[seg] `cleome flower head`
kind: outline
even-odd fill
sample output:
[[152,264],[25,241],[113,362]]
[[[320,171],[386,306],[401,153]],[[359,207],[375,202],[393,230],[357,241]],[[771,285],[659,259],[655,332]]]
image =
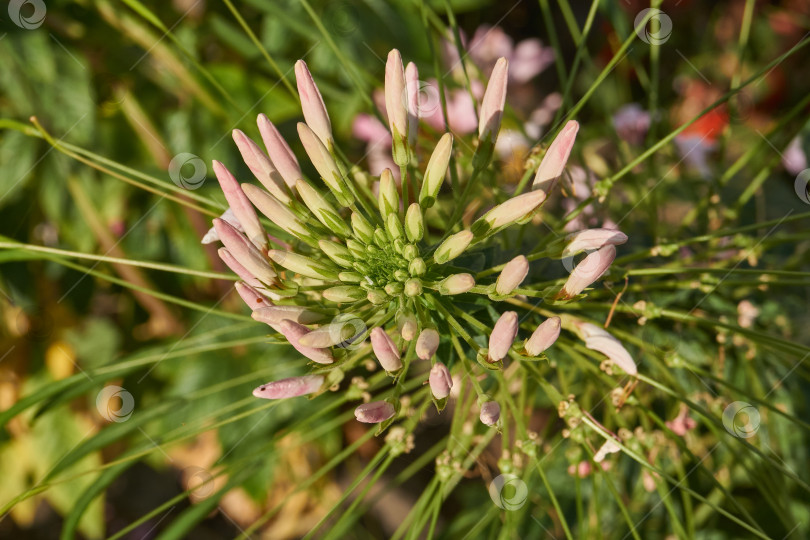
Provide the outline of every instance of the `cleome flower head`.
[[[221,240],[220,258],[240,277],[235,289],[253,312],[253,318],[269,327],[311,363],[310,374],[264,384],[253,392],[257,398],[276,399],[319,393],[339,383],[346,371],[371,364],[383,369],[394,387],[383,387],[378,400],[361,404],[354,414],[363,423],[386,423],[397,419],[406,386],[442,408],[453,392],[455,376],[474,375],[481,405],[479,419],[487,426],[498,426],[502,408],[478,384],[481,373],[502,369],[505,361],[540,358],[559,336],[561,319],[551,316],[538,328],[521,327],[528,314],[525,303],[504,304],[520,294],[546,299],[549,303],[577,301],[590,284],[608,271],[618,245],[627,239],[621,232],[601,230],[573,237],[566,253],[592,251],[565,282],[543,289],[528,284],[532,261],[554,250],[506,254],[501,265],[484,272],[480,264],[514,225],[529,226],[563,171],[578,129],[576,122],[566,124],[539,166],[533,189],[513,195],[500,194],[498,203],[484,200],[470,188],[488,174],[493,148],[504,115],[508,62],[497,61],[481,105],[479,137],[470,156],[456,151],[452,134],[436,135],[419,131],[418,74],[412,63],[405,70],[398,50],[388,55],[385,74],[385,106],[393,137],[392,162],[399,165],[398,175],[386,168],[377,179],[347,162],[335,143],[325,103],[305,63],[299,60],[295,69],[305,122],[296,128],[310,165],[297,159],[268,117],[260,115],[257,122],[267,153],[244,133],[236,130],[233,137],[246,164],[261,185],[240,182],[218,161],[213,166],[230,207],[205,241]],[[587,338],[589,347],[611,356],[629,373],[627,360]],[[417,391],[405,379],[410,371],[426,383]],[[470,195],[480,198],[471,213],[466,210]]]

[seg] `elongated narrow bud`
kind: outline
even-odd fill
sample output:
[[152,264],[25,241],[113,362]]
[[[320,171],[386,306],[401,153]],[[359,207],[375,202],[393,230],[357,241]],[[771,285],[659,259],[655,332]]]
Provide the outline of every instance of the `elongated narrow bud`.
[[280,324],[284,320],[290,320],[300,324],[312,324],[323,319],[325,315],[310,310],[302,306],[282,305],[277,305],[255,309],[252,314],[252,318],[260,322],[270,325]]
[[332,138],[331,123],[322,97],[310,73],[306,64],[303,60],[298,60],[295,65],[296,80],[303,113],[306,123],[317,136],[324,146],[330,147],[332,143]]
[[431,392],[436,399],[444,399],[449,395],[453,385],[452,377],[447,367],[442,362],[438,362],[432,366],[429,375],[429,384]]
[[425,360],[431,359],[438,349],[440,341],[440,336],[437,330],[430,328],[422,330],[417,339],[415,350],[418,358]]
[[284,204],[271,194],[251,184],[242,184],[242,190],[250,201],[257,209],[277,226],[281,229],[297,238],[311,242],[314,242],[314,236],[305,224],[301,222],[297,216]]
[[381,327],[376,327],[371,332],[370,337],[373,351],[381,365],[387,372],[394,372],[398,370],[402,367],[402,363],[400,359],[400,352],[391,338]]
[[407,165],[409,159],[407,146],[408,128],[407,94],[404,69],[401,56],[398,50],[394,49],[388,53],[385,71],[385,104],[392,136],[393,158],[395,163],[400,166]]
[[415,148],[417,141],[419,117],[420,87],[418,68],[413,62],[409,62],[405,69],[405,74],[407,97],[407,113],[408,135],[408,141],[410,149]]
[[217,251],[220,258],[228,267],[232,271],[246,283],[252,287],[258,289],[262,289],[266,286],[241,264],[236,260],[227,248],[223,247]]
[[325,199],[321,193],[303,179],[299,179],[296,183],[296,189],[307,207],[308,207],[314,216],[330,230],[344,237],[351,235],[351,230],[332,205]]
[[503,115],[505,103],[508,78],[508,61],[503,57],[498,59],[494,67],[486,88],[482,102],[478,128],[479,136],[479,140],[485,140],[489,139],[494,143],[500,129],[501,120]]
[[346,185],[334,159],[327,148],[312,129],[306,124],[300,122],[297,126],[300,139],[310,160],[329,189],[335,196],[339,204],[343,206],[348,206],[353,202],[354,198]]
[[588,229],[572,233],[566,237],[567,244],[562,253],[563,257],[571,256],[584,251],[598,250],[606,245],[620,245],[625,243],[628,239],[627,235],[620,231],[612,229],[598,228],[596,229]]
[[489,339],[489,352],[488,361],[493,362],[497,362],[503,360],[507,355],[517,335],[518,329],[518,316],[516,312],[512,311],[508,311],[501,315],[495,325]]
[[292,188],[296,182],[302,175],[298,161],[291,149],[287,143],[270,120],[263,114],[259,114],[257,121],[258,127],[263,141],[272,162],[287,185]]
[[346,285],[342,285],[329,288],[324,290],[323,293],[324,298],[335,303],[353,303],[365,299],[367,294],[365,290],[357,286]]
[[412,203],[407,210],[405,218],[405,230],[408,240],[414,243],[418,242],[423,238],[424,232],[424,221],[421,206],[417,203]]
[[311,331],[299,339],[300,343],[306,346],[318,348],[325,348],[339,345],[354,335],[354,329],[352,325],[341,322],[338,322],[325,325]]
[[586,288],[602,276],[608,269],[616,257],[616,248],[611,244],[609,244],[589,254],[575,267],[562,289],[560,295],[561,298],[570,298],[579,294]]
[[393,405],[385,401],[376,401],[359,405],[355,410],[355,416],[358,421],[364,423],[381,423],[391,418],[395,415],[395,410]]
[[321,239],[318,243],[321,250],[334,262],[340,266],[346,268],[351,268],[354,261],[354,259],[347,248],[335,242]]
[[480,411],[479,418],[481,422],[488,426],[492,426],[496,424],[500,417],[500,405],[494,401],[482,403]]
[[291,198],[287,193],[287,187],[283,179],[273,164],[256,143],[240,130],[236,129],[232,134],[234,140],[245,163],[260,183],[279,200],[286,204],[290,202]]
[[253,396],[265,399],[282,399],[301,396],[311,394],[316,392],[320,389],[324,382],[324,377],[321,375],[304,375],[306,376],[292,377],[270,382],[269,382],[253,390]]
[[460,274],[455,274],[447,277],[438,284],[438,289],[441,295],[453,295],[465,293],[467,292],[475,286],[475,281],[472,275],[468,273],[462,273]]
[[477,236],[481,236],[492,230],[508,226],[516,222],[534,210],[545,201],[546,195],[541,191],[533,191],[516,196],[490,210],[480,218],[472,225],[471,229]]
[[255,210],[241,188],[237,180],[223,164],[218,161],[213,161],[213,169],[231,210],[243,229],[248,238],[259,250],[265,250],[268,246],[267,235],[260,223]]
[[299,339],[311,331],[301,324],[288,320],[283,320],[278,324],[280,331],[294,348],[301,354],[314,362],[321,364],[330,364],[335,362],[330,349],[307,347],[299,342]]
[[399,212],[399,196],[396,184],[390,169],[386,169],[381,173],[379,188],[378,201],[380,213],[384,221],[387,220],[388,214]]
[[313,259],[295,253],[278,250],[268,250],[268,256],[280,266],[292,272],[307,277],[329,281],[333,281],[337,280],[337,272],[333,269],[322,263]]
[[538,356],[554,344],[560,335],[561,323],[560,317],[552,317],[547,319],[537,327],[525,345],[526,352],[531,356]]
[[231,225],[225,221],[217,218],[213,220],[214,226],[220,239],[228,251],[239,264],[244,267],[247,271],[251,275],[266,285],[271,285],[275,282],[276,273],[265,258],[252,243],[251,243]]
[[637,375],[637,367],[631,356],[618,339],[613,336],[604,329],[596,325],[589,323],[579,323],[577,326],[587,348],[600,352],[609,358],[616,365],[630,375]]
[[491,159],[500,128],[504,110],[508,77],[508,61],[504,58],[500,58],[495,64],[483,98],[479,119],[479,144],[473,158],[473,166],[477,169],[482,169],[488,165]]
[[445,133],[441,138],[435,148],[427,164],[419,196],[419,204],[424,208],[429,208],[433,206],[446,176],[449,162],[452,153],[453,137],[451,133]]
[[521,284],[528,274],[529,268],[529,262],[525,256],[519,255],[506,264],[500,274],[496,282],[495,290],[498,295],[508,295]]
[[353,212],[351,215],[351,225],[355,236],[366,244],[370,244],[372,242],[374,233],[374,227],[369,223],[367,219],[357,212]]
[[463,253],[469,245],[473,238],[473,233],[468,230],[463,230],[448,237],[437,249],[434,255],[434,259],[438,264],[442,264],[454,259]]
[[565,168],[575,141],[579,126],[578,122],[572,120],[567,122],[563,129],[550,145],[539,166],[532,184],[532,190],[540,190],[548,194],[556,181],[562,174]]
[[405,232],[402,224],[397,214],[395,213],[389,213],[385,221],[386,226],[386,230],[388,234],[392,240],[403,240],[405,237]]
[[255,310],[274,305],[272,301],[262,294],[256,288],[249,285],[245,282],[239,281],[235,283],[235,288],[237,292],[242,299],[251,310]]

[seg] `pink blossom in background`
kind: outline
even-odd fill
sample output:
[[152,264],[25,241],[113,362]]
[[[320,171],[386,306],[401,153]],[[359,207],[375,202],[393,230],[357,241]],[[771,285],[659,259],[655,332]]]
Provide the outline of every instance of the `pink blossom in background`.
[[634,103],[630,103],[619,108],[613,116],[612,120],[614,128],[621,139],[633,145],[642,145],[649,129],[651,118],[649,113],[638,104]]
[[808,161],[807,156],[804,152],[801,145],[801,140],[799,137],[795,137],[784,151],[782,158],[782,163],[789,174],[797,175],[808,168]]
[[488,78],[498,58],[505,57],[509,62],[510,68],[509,79],[517,83],[526,83],[547,68],[554,60],[554,50],[550,47],[544,47],[539,39],[534,38],[521,41],[515,46],[514,40],[499,27],[491,27],[486,24],[478,27],[467,49],[470,57]]

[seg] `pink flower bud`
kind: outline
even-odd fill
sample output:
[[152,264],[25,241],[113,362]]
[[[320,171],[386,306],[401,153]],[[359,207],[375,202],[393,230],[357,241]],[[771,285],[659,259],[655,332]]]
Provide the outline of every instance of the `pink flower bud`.
[[286,319],[300,324],[311,324],[323,319],[324,315],[310,310],[302,306],[284,305],[270,305],[253,311],[252,316],[255,320],[268,324],[279,324]]
[[578,122],[572,120],[567,122],[563,129],[550,145],[539,166],[532,185],[532,190],[540,190],[548,194],[556,180],[562,175],[568,160],[578,132],[579,126]]
[[362,404],[355,409],[355,416],[358,421],[364,423],[381,423],[393,417],[395,413],[393,405],[385,401],[376,401],[373,402]]
[[290,202],[291,198],[287,193],[284,181],[273,164],[267,156],[251,138],[247,137],[241,130],[235,129],[232,134],[235,141],[245,163],[259,182],[271,193],[278,199],[286,204]]
[[454,274],[447,277],[438,284],[438,289],[441,295],[451,295],[462,294],[467,292],[475,286],[475,281],[472,275],[468,273],[462,273],[460,274]]
[[406,314],[399,319],[398,324],[398,329],[402,337],[406,341],[411,341],[416,335],[418,328],[418,324],[416,318],[410,314]]
[[223,220],[217,218],[213,220],[214,226],[220,239],[228,251],[239,264],[244,267],[247,271],[251,275],[266,285],[272,285],[277,275],[265,257],[260,253],[256,247],[252,244],[230,224]]
[[577,325],[588,349],[599,351],[606,356],[616,365],[630,375],[637,375],[637,367],[631,356],[619,341],[604,329],[591,323],[580,323]]
[[554,344],[560,335],[561,321],[560,317],[552,317],[547,319],[539,325],[525,345],[526,352],[531,356],[538,356]]
[[259,289],[263,289],[265,286],[250,272],[236,260],[227,248],[221,247],[217,252],[220,258],[228,267],[232,271],[251,287]]
[[266,399],[281,399],[301,396],[317,392],[322,386],[324,381],[324,377],[320,375],[308,375],[303,376],[287,378],[267,383],[253,390],[253,396]]
[[427,328],[420,333],[415,346],[415,350],[418,358],[422,360],[428,360],[432,358],[439,346],[440,342],[440,335],[435,329]]
[[391,131],[395,139],[398,135],[401,139],[408,136],[408,124],[407,95],[404,70],[401,56],[398,50],[394,49],[388,53],[385,71],[385,105]]
[[417,67],[413,62],[409,62],[406,67],[405,71],[405,75],[407,95],[407,107],[408,141],[411,148],[415,147],[417,141],[419,118],[420,88],[419,76]]
[[492,426],[496,424],[500,417],[500,407],[498,403],[493,401],[482,403],[479,417],[481,422],[488,426]]
[[509,294],[523,282],[527,275],[529,270],[529,262],[525,256],[519,255],[506,264],[500,274],[496,282],[495,290],[498,295],[505,295]]
[[256,247],[262,250],[268,248],[267,235],[260,223],[253,207],[245,195],[236,179],[220,161],[213,161],[213,168],[223,192],[231,210],[247,236]]
[[494,143],[498,135],[504,110],[508,78],[508,61],[504,58],[500,58],[496,63],[489,80],[482,102],[478,128],[480,141],[489,140]]
[[628,239],[627,235],[620,231],[612,229],[600,228],[579,231],[568,235],[566,239],[569,243],[564,249],[562,253],[563,257],[571,256],[583,251],[588,251],[600,249],[606,245],[620,245],[625,243]]
[[[335,362],[330,349],[307,347],[299,343],[299,339],[303,336],[307,334],[310,330],[304,326],[290,320],[284,319],[279,324],[280,331],[295,349],[304,356],[317,363],[322,364],[330,364]],[[264,308],[268,310],[273,308]]]
[[[508,226],[524,217],[534,210],[545,201],[546,195],[541,191],[532,191],[516,196],[501,204],[495,207],[482,216],[478,221],[483,221],[487,223],[491,229],[496,229],[502,227]],[[476,230],[475,223],[471,229]]]
[[293,187],[298,179],[303,178],[298,161],[291,149],[287,143],[270,120],[263,113],[258,116],[257,122],[262,139],[273,164],[277,168],[279,173],[289,187]]
[[488,362],[497,362],[506,357],[517,335],[518,329],[518,315],[513,310],[502,314],[499,318],[494,327],[489,339],[489,349]]
[[306,63],[302,60],[298,60],[295,65],[296,80],[304,117],[306,123],[315,133],[320,140],[327,148],[331,146],[332,142],[332,138],[331,123],[321,95],[307,67]]
[[266,297],[255,288],[244,282],[235,282],[235,288],[238,294],[251,310],[255,310],[274,305],[273,302]]
[[561,294],[561,298],[570,298],[579,294],[586,288],[602,276],[608,269],[616,257],[616,250],[613,245],[609,244],[591,253],[587,256],[575,267],[562,289]]
[[370,336],[373,351],[382,366],[386,371],[391,372],[397,371],[402,367],[402,363],[400,359],[400,352],[391,338],[381,327],[376,327],[371,331]]
[[442,362],[438,362],[432,366],[429,376],[429,385],[433,396],[437,399],[443,399],[448,396],[453,385],[452,377],[447,367]]

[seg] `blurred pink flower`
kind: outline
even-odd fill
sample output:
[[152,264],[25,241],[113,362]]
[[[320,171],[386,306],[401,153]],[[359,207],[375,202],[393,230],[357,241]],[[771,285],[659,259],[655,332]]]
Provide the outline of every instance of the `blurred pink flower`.
[[514,40],[499,27],[483,25],[478,27],[467,49],[470,56],[488,78],[498,58],[505,57],[510,65],[509,79],[517,83],[523,83],[527,82],[544,70],[554,61],[554,50],[550,47],[544,47],[539,39],[530,39],[524,40],[515,45]]
[[619,108],[613,116],[612,120],[614,128],[621,139],[633,145],[640,145],[643,143],[650,125],[651,118],[649,113],[638,104],[634,103],[630,103]]

